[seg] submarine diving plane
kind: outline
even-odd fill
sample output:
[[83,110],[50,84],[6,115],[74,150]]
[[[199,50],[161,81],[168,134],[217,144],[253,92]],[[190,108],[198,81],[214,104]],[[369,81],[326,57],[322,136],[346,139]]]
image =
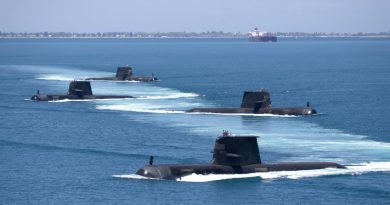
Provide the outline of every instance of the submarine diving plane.
[[132,67],[128,66],[124,66],[122,67],[118,67],[117,70],[115,77],[93,77],[85,79],[87,80],[99,80],[118,81],[135,81],[146,82],[155,81],[159,79],[152,74],[152,76],[142,77],[134,77]]
[[90,82],[88,81],[71,81],[69,85],[68,93],[64,95],[52,94],[40,94],[38,89],[37,94],[36,94],[31,97],[31,100],[40,101],[51,101],[69,99],[81,99],[79,100],[88,99],[107,99],[128,98],[134,98],[133,96],[123,95],[93,95]]
[[306,107],[282,108],[273,108],[271,105],[271,101],[269,92],[264,89],[260,91],[245,91],[243,97],[242,102],[240,108],[194,108],[186,111],[189,112],[214,113],[228,113],[233,114],[237,113],[248,114],[265,114],[286,115],[310,115],[318,113],[314,108],[310,107],[309,102],[307,102]]
[[261,162],[261,160],[256,136],[232,136],[225,130],[222,135],[216,139],[213,152],[213,157],[210,163],[200,164],[169,164],[153,165],[153,156],[150,157],[149,165],[147,165],[137,171],[136,174],[144,177],[162,179],[175,180],[193,174],[200,174],[204,175],[211,174],[242,174],[262,172],[285,171],[310,170],[329,168],[338,168],[343,169],[347,168],[337,163],[327,162],[294,162],[270,164]]

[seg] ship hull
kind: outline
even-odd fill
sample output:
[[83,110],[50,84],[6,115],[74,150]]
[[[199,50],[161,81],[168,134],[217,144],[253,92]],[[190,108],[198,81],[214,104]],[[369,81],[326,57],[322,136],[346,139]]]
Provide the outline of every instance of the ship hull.
[[35,94],[37,95],[33,95],[30,99],[32,100],[39,101],[52,101],[69,99],[72,100],[84,100],[103,99],[115,99],[130,98],[134,98],[133,96],[121,95],[86,95],[82,96],[72,95],[51,95],[39,94]]
[[253,36],[255,37],[251,37],[250,36],[249,41],[254,42],[277,42],[277,37],[275,36]]
[[149,82],[159,80],[155,77],[133,77],[129,79],[122,79],[115,77],[94,77],[90,78],[86,78],[85,80],[97,80],[114,81],[134,81],[145,82]]
[[200,174],[204,175],[213,174],[238,174],[259,173],[263,172],[284,171],[310,170],[330,168],[346,168],[340,164],[329,162],[295,162],[293,163],[265,164],[255,164],[243,166],[232,166],[209,164],[176,165],[172,165],[168,164],[164,165],[148,165],[138,170],[136,173],[138,175],[150,178],[173,180],[193,174]]
[[196,108],[186,111],[188,112],[207,113],[236,114],[264,114],[285,115],[309,115],[316,114],[317,112],[314,108],[308,107],[303,107],[301,108],[262,108],[258,110],[257,111],[252,108]]

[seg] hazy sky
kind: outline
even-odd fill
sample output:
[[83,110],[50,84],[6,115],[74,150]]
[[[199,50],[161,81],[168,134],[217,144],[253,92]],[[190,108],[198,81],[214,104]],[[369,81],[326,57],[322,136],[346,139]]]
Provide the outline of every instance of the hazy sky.
[[7,32],[65,31],[74,32],[138,31],[155,32],[178,31],[196,32],[212,30],[229,32],[246,32],[256,26],[269,32],[284,31],[325,32],[377,32],[390,30],[390,0],[0,0],[0,31]]

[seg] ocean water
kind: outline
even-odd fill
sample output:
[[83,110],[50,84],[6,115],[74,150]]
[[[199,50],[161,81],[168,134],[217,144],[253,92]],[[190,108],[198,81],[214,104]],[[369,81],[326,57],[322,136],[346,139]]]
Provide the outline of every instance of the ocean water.
[[[244,40],[228,39],[0,39],[0,204],[233,204],[315,204],[390,204],[390,41],[370,39],[281,39],[276,43],[251,43]],[[148,179],[134,175],[137,169],[147,164],[150,155],[155,156],[155,163],[200,163],[210,161],[215,138],[227,129],[236,135],[246,134],[257,135],[263,162],[314,161],[331,161],[346,165],[349,169],[341,170],[333,169],[236,175],[193,175],[174,181]],[[94,94],[126,94],[140,97],[135,99],[41,102],[29,101],[38,88],[41,93],[66,93],[69,80],[114,75],[117,65],[133,65],[135,74],[140,76],[153,74],[162,80],[153,83],[92,81]],[[270,90],[273,107],[305,106],[307,101],[321,113],[313,116],[186,114],[184,110],[196,107],[239,107],[243,90],[258,90],[262,88]]]

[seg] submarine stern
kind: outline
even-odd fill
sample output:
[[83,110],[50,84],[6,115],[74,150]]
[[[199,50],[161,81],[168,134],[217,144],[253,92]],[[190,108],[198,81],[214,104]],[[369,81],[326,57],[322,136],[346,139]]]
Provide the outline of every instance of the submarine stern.
[[261,109],[257,112],[260,113],[268,113],[278,115],[310,115],[317,114],[317,110],[311,107],[303,107],[301,108],[275,108]]
[[337,163],[329,162],[292,162],[288,163],[268,164],[264,164],[265,168],[266,166],[269,172],[276,171],[290,171],[309,170],[313,170],[330,168],[345,169],[346,169],[346,167]]

